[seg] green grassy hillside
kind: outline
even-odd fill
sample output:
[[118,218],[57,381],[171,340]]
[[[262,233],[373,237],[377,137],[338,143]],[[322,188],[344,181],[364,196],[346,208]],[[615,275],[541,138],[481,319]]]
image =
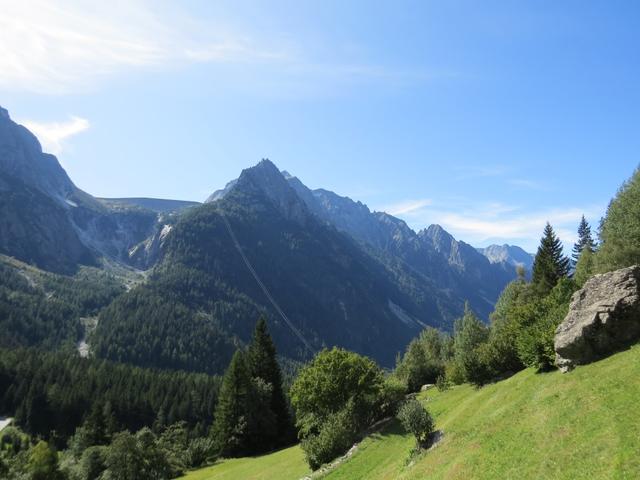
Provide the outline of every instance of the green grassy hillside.
[[[438,446],[422,455],[411,465],[405,464],[414,441],[396,422],[362,442],[357,453],[324,478],[332,480],[349,479],[504,479],[630,479],[640,478],[640,412],[636,406],[640,395],[640,345],[629,350],[566,374],[555,372],[539,374],[526,370],[506,380],[477,390],[467,384],[442,393],[435,391],[421,397],[436,420],[436,427],[444,432],[444,438]],[[304,459],[297,446],[277,453],[258,458],[224,461],[210,468],[191,473],[187,478],[206,480],[234,478],[297,480],[305,473]]]

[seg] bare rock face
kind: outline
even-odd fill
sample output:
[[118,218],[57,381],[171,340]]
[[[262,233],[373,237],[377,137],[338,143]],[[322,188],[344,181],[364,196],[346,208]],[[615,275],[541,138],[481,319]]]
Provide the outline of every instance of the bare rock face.
[[571,370],[575,365],[586,364],[620,350],[640,340],[640,266],[634,266],[595,276],[587,281],[583,288],[573,295],[569,311],[565,319],[557,328],[554,343],[557,366],[564,372]]

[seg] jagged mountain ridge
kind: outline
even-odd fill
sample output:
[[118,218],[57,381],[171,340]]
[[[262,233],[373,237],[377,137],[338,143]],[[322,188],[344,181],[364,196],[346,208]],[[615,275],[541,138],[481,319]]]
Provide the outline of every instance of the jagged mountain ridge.
[[[507,263],[492,262],[473,247],[456,239],[437,224],[416,233],[402,220],[383,212],[373,212],[364,204],[324,189],[312,190],[305,186],[300,179],[285,172],[280,172],[311,212],[324,222],[351,236],[372,254],[385,263],[412,275],[421,277],[421,281],[431,282],[443,291],[453,292],[453,296],[458,298],[459,309],[466,299],[482,317],[487,318],[499,294],[507,283],[516,277],[515,266]],[[217,191],[206,201],[211,202],[223,198],[236,188],[238,180],[233,180],[223,189]]]
[[506,244],[501,245],[493,245],[483,248],[476,249],[487,258],[493,264],[499,263],[511,265],[515,267],[520,266],[524,267],[526,271],[530,274],[532,269],[535,256],[519,247]]
[[72,273],[81,265],[99,265],[103,256],[129,265],[144,266],[149,264],[148,259],[131,258],[131,252],[139,244],[162,229],[160,214],[153,210],[136,205],[99,200],[78,188],[72,181],[54,156],[43,152],[39,141],[28,129],[12,121],[6,109],[0,108],[0,210],[2,214],[0,221],[0,252],[33,264],[41,268],[59,273]]

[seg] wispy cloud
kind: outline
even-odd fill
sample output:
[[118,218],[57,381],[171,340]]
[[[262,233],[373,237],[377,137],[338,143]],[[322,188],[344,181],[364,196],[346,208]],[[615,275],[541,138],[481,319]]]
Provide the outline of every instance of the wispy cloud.
[[387,206],[382,208],[381,210],[392,215],[410,215],[414,213],[422,211],[426,207],[432,204],[432,201],[429,199],[419,199],[415,200],[411,200],[405,201]]
[[[221,17],[202,19],[189,12],[183,3],[141,0],[114,0],[107,2],[85,2],[81,0],[0,0],[0,89],[51,94],[60,94],[93,89],[106,79],[133,70],[152,70],[178,68],[188,65],[205,63],[222,65],[237,64],[260,67],[271,66],[272,82],[279,90],[293,96],[297,92],[330,90],[329,86],[372,81],[401,87],[438,78],[456,76],[455,72],[404,69],[352,61],[328,63],[312,59],[302,42],[285,33],[255,30],[227,21]],[[238,75],[233,84],[269,90],[268,72],[262,71],[259,84],[253,81],[257,76],[255,72]]]
[[72,116],[68,121],[44,123],[30,120],[23,120],[19,122],[36,135],[43,147],[44,151],[57,155],[63,152],[66,141],[70,138],[90,128],[90,122],[86,119],[74,116]]
[[132,68],[154,68],[190,62],[220,62],[282,59],[286,55],[281,51],[272,51],[261,42],[260,46],[247,35],[216,25],[204,24],[182,12],[178,15],[165,14],[163,19],[156,13],[164,10],[161,3],[152,4],[143,0],[134,0],[106,2],[83,2],[71,0],[0,0],[0,88],[45,93],[63,93],[89,87],[98,79]]

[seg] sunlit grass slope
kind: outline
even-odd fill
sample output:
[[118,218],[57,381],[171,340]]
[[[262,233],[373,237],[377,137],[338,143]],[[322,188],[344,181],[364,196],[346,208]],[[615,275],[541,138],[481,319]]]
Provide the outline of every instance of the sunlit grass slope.
[[413,441],[407,436],[399,437],[395,428],[366,440],[354,456],[326,478],[331,479],[541,479],[640,479],[640,345],[631,349],[564,375],[558,372],[539,374],[526,370],[504,381],[477,390],[470,386],[461,386],[444,393],[435,392],[427,395],[425,404],[436,418],[437,428],[444,430],[445,437],[435,449],[424,454],[411,466],[404,465]]
[[[358,450],[351,458],[323,478],[331,480],[424,479],[627,479],[640,478],[640,345],[631,349],[564,375],[558,372],[539,374],[526,370],[504,381],[477,390],[467,385],[456,387],[444,393],[435,391],[421,397],[436,420],[436,427],[444,432],[444,438],[436,448],[423,454],[410,465],[406,462],[414,440],[395,422],[363,441]],[[228,479],[267,479],[296,480],[308,473],[302,452],[298,446],[257,458],[229,460],[188,475],[189,480]]]
[[299,446],[294,446],[274,453],[256,457],[222,460],[210,467],[190,472],[182,478],[189,480],[276,480],[297,480],[309,473],[310,470],[304,458],[304,454]]

